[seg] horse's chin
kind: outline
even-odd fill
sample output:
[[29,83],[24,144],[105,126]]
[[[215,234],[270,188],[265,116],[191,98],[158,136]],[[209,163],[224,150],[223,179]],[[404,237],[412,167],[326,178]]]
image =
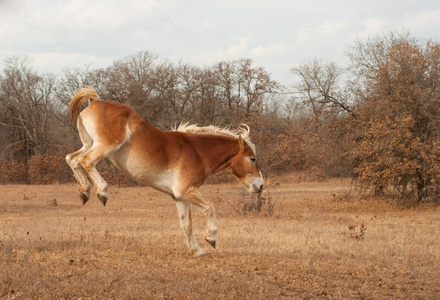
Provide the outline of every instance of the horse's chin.
[[253,194],[257,193],[257,192],[254,186],[247,184],[242,182],[243,187],[246,188],[246,189],[249,194]]
[[249,193],[254,194],[259,194],[261,193],[263,189],[263,185],[259,186],[259,189],[257,186],[253,185],[251,185],[248,190]]
[[256,194],[260,192],[253,186],[251,186],[248,190],[249,193],[252,194]]

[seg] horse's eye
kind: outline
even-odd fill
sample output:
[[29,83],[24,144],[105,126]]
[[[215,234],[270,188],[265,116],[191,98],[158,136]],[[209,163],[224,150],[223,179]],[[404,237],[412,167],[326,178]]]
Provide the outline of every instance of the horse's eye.
[[255,157],[251,157],[250,159],[252,162],[256,162],[256,158]]

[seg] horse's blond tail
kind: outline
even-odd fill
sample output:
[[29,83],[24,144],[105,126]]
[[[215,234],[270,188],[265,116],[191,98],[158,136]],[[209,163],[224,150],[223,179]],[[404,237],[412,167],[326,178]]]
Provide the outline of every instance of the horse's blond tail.
[[82,106],[86,100],[90,100],[90,102],[98,101],[99,97],[95,89],[89,86],[87,86],[84,88],[79,90],[75,96],[71,99],[70,104],[70,121],[72,126],[76,121],[79,115]]

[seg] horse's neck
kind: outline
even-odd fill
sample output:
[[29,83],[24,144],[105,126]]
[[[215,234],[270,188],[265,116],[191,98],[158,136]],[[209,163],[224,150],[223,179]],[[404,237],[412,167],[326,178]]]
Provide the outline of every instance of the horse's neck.
[[239,150],[239,146],[238,141],[235,141],[229,138],[219,137],[214,139],[200,135],[200,139],[205,140],[200,143],[204,146],[198,149],[198,150],[205,160],[209,162],[208,166],[210,170],[208,170],[210,174],[214,174],[218,172],[229,168],[231,163],[231,159],[237,154]]

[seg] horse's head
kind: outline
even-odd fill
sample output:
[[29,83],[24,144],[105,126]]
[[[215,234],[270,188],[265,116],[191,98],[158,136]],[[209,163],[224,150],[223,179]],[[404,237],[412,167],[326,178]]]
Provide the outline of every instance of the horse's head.
[[237,155],[235,155],[231,161],[231,170],[232,172],[246,188],[248,188],[250,193],[258,193],[262,191],[264,184],[263,177],[259,169],[258,163],[254,152],[251,148],[241,136],[238,137],[239,147],[239,151]]

